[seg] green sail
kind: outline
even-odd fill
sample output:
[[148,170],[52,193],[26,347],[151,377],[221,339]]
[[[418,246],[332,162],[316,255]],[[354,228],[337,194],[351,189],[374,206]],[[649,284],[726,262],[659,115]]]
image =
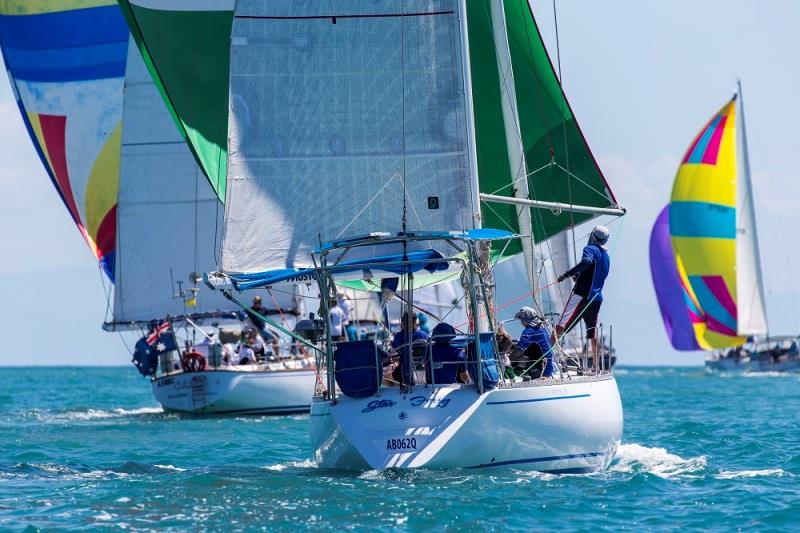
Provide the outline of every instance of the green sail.
[[[523,0],[504,0],[508,47],[513,73],[519,124],[526,161],[530,199],[598,207],[614,206],[616,202],[590,150],[564,95],[527,1]],[[509,162],[503,121],[501,80],[498,71],[498,57],[493,34],[490,0],[471,0],[468,4],[468,24],[479,179],[479,189],[483,193],[512,196],[512,174]],[[534,209],[532,220],[536,242],[542,241],[576,224],[591,219],[594,215],[563,212],[557,214],[545,209]],[[510,205],[484,203],[482,207],[484,226],[518,231],[516,208]],[[513,243],[505,250],[504,255],[519,253],[519,243]]]
[[206,0],[190,8],[191,3],[179,0],[118,0],[122,8],[141,53],[177,125],[220,200],[224,203],[226,190],[230,36],[233,18],[233,0]]

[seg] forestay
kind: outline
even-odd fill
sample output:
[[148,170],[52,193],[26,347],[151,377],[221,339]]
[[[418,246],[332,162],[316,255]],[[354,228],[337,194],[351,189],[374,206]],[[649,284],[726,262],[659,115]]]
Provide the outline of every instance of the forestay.
[[403,229],[403,200],[407,202],[407,227],[410,231],[472,228],[476,193],[470,173],[468,117],[459,1],[451,0],[302,1],[276,0],[268,3],[242,0],[236,4],[231,47],[228,183],[222,265],[227,272],[249,272],[309,266],[311,249],[323,241],[378,231],[397,232]]

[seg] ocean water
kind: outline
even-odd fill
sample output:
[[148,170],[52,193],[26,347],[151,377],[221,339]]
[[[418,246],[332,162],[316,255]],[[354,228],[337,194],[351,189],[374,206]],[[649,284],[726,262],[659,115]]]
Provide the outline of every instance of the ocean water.
[[800,376],[778,374],[758,376],[724,375],[710,376],[695,368],[619,368],[617,373],[625,411],[624,441],[607,473],[555,476],[516,470],[481,471],[347,472],[319,470],[310,459],[306,417],[188,418],[162,412],[150,394],[149,385],[132,367],[114,368],[0,368],[0,530],[93,528],[144,530],[362,530],[541,531],[702,529],[706,531],[756,530],[800,531]]

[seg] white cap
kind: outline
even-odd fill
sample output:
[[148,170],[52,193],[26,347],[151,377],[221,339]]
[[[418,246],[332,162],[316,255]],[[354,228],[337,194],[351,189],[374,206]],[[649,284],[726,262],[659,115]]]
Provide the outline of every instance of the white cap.
[[610,232],[608,228],[602,225],[599,225],[594,227],[590,236],[590,244],[592,243],[596,244],[602,248],[606,250],[606,245],[610,236]]

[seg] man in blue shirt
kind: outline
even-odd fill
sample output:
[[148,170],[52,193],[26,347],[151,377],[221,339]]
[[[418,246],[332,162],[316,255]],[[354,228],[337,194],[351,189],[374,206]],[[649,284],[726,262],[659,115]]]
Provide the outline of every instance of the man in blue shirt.
[[560,282],[571,276],[575,281],[575,285],[556,328],[556,339],[572,329],[582,318],[587,328],[586,336],[591,342],[593,358],[593,369],[598,369],[598,356],[597,341],[595,333],[600,309],[603,299],[602,290],[610,269],[610,260],[606,247],[610,234],[609,230],[605,226],[597,225],[591,232],[587,246],[583,250],[581,262],[557,278]]
[[541,351],[545,358],[545,364],[541,375],[544,377],[550,377],[554,372],[554,366],[551,345],[548,332],[544,326],[544,320],[530,307],[523,307],[515,314],[514,318],[519,320],[524,328],[516,345],[523,353],[532,344],[538,344]]
[[[399,356],[400,362],[392,373],[394,380],[399,382],[402,387],[409,386],[414,384],[414,365],[412,356],[414,347],[419,346],[425,348],[427,347],[428,335],[420,329],[416,314],[408,310],[402,317],[401,324],[401,330],[394,335],[392,342],[392,347]],[[407,337],[407,328],[410,323],[412,326],[412,332],[409,343]]]

